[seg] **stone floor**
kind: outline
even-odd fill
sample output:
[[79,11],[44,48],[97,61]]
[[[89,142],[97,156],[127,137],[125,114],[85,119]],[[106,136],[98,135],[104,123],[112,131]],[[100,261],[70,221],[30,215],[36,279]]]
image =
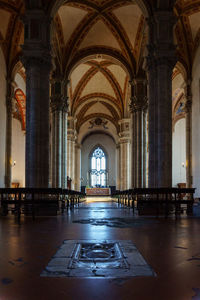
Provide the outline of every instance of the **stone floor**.
[[[69,211],[62,216],[52,217],[37,217],[34,223],[30,217],[24,218],[20,226],[16,223],[13,216],[0,217],[0,300],[47,300],[55,299],[60,300],[64,299],[71,300],[178,300],[200,300],[200,218],[188,218],[184,216],[177,220],[173,218],[158,218],[133,216],[131,210],[118,207],[116,203],[99,201],[95,202],[89,202],[81,204],[80,208]],[[150,265],[157,275],[156,277],[144,276],[117,278],[73,278],[41,277],[40,275],[61,246],[65,240],[116,240],[133,242],[144,259]]]

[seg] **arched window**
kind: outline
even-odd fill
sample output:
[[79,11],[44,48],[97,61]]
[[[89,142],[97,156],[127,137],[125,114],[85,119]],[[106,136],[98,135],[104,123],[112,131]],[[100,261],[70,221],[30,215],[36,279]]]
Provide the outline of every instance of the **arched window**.
[[90,176],[91,186],[94,187],[106,187],[107,183],[106,177],[107,179],[106,162],[106,157],[104,151],[99,147],[97,147],[93,152],[91,156],[90,164],[91,164]]

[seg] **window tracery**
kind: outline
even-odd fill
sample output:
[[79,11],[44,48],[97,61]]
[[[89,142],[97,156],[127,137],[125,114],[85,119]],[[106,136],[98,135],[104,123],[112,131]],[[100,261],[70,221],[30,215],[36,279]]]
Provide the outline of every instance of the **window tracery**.
[[93,152],[90,162],[91,166],[90,176],[91,184],[92,187],[105,187],[107,184],[106,180],[107,174],[106,165],[107,165],[106,161],[106,157],[104,151],[99,147],[97,147]]

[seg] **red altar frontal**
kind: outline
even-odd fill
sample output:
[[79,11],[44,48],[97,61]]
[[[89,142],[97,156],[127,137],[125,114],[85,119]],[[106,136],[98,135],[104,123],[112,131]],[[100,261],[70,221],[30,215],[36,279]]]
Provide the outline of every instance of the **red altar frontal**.
[[86,188],[86,195],[95,196],[106,196],[110,195],[110,188]]

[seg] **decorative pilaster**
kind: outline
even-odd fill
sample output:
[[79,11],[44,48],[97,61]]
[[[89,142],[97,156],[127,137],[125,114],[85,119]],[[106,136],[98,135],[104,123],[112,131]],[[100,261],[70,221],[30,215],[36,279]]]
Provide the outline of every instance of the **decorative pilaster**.
[[52,145],[51,157],[52,183],[52,187],[57,187],[57,188],[61,187],[66,188],[67,184],[66,180],[67,178],[66,172],[67,164],[67,156],[66,158],[67,152],[67,113],[68,109],[67,94],[67,82],[58,77],[54,77],[52,81],[51,103],[52,121],[51,127],[52,135],[52,140],[51,147]]
[[192,160],[191,143],[192,145],[191,138],[191,131],[192,133],[191,127],[192,105],[192,100],[191,85],[191,81],[188,81],[186,88],[186,101],[185,108],[186,126],[186,186],[187,188],[191,188],[192,186]]
[[7,79],[7,87],[6,106],[6,148],[5,167],[5,187],[9,188],[10,186],[11,188],[12,169],[12,160],[11,156],[12,150],[12,112],[13,104],[14,92],[14,88],[10,79]]
[[130,178],[129,174],[130,174],[129,170],[130,166],[129,161],[130,163],[130,119],[123,119],[119,121],[120,129],[119,137],[119,142],[120,150],[119,148],[120,166],[120,188],[121,190],[125,190],[130,188]]
[[157,2],[157,9],[149,21],[149,39],[147,63],[149,90],[149,160],[149,176],[148,181],[149,187],[172,187],[172,72],[176,62],[175,49],[173,38],[173,27],[176,21],[170,2],[162,0]]
[[23,56],[22,60],[26,70],[26,165],[25,169],[26,175],[26,187],[36,187],[40,188],[49,186],[49,130],[50,126],[49,117],[49,77],[52,65],[51,61],[50,30],[50,20],[45,13],[41,1],[27,1],[25,15],[24,19],[25,31],[23,50]]

